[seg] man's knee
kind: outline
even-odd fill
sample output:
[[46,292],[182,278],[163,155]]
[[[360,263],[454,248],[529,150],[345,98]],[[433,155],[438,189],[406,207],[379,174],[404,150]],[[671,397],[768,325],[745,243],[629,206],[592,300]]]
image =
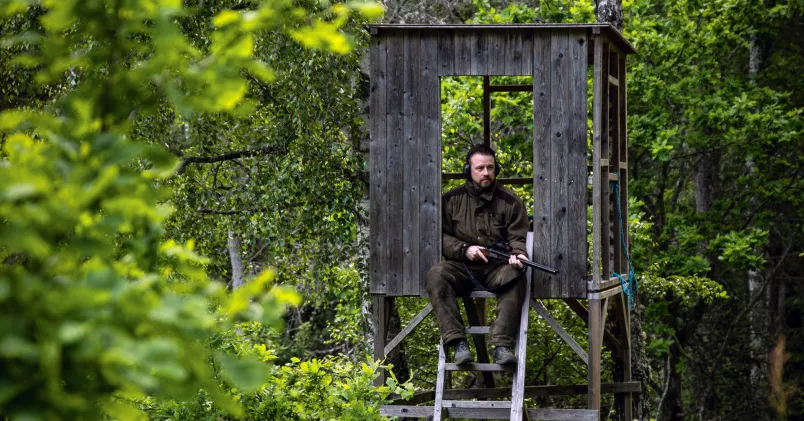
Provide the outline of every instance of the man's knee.
[[451,287],[451,284],[454,283],[455,278],[447,266],[442,262],[432,267],[427,273],[425,279],[425,284],[427,291],[431,294],[446,287]]

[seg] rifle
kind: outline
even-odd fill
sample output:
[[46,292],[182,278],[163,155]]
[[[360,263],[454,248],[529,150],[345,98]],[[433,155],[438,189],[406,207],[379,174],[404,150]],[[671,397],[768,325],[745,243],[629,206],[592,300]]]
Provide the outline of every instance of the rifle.
[[[500,243],[496,243],[490,248],[481,248],[481,252],[488,258],[503,260],[509,260],[511,256],[509,252],[511,250],[505,245]],[[555,275],[559,274],[559,270],[552,268],[551,267],[519,258],[519,259],[525,266]]]

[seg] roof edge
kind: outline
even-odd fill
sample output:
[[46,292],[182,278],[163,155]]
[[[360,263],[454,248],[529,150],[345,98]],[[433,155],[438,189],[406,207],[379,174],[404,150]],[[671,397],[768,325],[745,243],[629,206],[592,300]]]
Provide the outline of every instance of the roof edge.
[[608,23],[560,24],[562,23],[548,23],[540,24],[534,23],[532,24],[464,24],[456,25],[452,24],[448,25],[440,24],[373,24],[367,25],[372,35],[376,35],[383,30],[429,30],[433,31],[440,30],[506,30],[515,29],[519,30],[528,29],[538,30],[565,29],[575,28],[580,29],[586,28],[591,29],[597,29],[604,33],[615,42],[620,50],[627,54],[635,54],[637,49],[612,25]]

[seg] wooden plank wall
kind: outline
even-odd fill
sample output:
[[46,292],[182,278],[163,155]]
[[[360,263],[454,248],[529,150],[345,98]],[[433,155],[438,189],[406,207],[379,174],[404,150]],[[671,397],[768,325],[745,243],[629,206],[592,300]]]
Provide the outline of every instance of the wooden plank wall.
[[[441,249],[440,199],[441,195],[441,125],[439,65],[454,67],[453,60],[439,62],[439,48],[445,48],[445,54],[454,54],[455,42],[439,43],[440,33],[430,32],[392,30],[372,38],[370,46],[371,77],[370,92],[371,122],[370,184],[371,294],[389,296],[418,296],[424,294],[424,277],[428,269],[440,261]],[[467,57],[471,46],[467,44],[465,53]]]
[[543,263],[559,268],[562,274],[548,278],[536,275],[534,296],[540,298],[581,298],[585,296],[586,247],[586,141],[587,35],[585,29],[562,29],[549,31],[485,29],[477,30],[402,30],[388,29],[373,36],[370,45],[371,75],[370,236],[371,294],[391,297],[425,295],[424,278],[429,268],[441,260],[440,206],[441,188],[441,132],[440,77],[462,75],[534,75],[534,131],[535,257]]
[[534,273],[534,298],[585,298],[587,290],[585,277],[587,256],[586,227],[586,184],[587,58],[587,35],[585,31],[563,29],[552,31],[550,38],[539,35],[535,39],[533,52],[534,106],[534,258],[561,271],[558,276],[553,276],[539,272]]

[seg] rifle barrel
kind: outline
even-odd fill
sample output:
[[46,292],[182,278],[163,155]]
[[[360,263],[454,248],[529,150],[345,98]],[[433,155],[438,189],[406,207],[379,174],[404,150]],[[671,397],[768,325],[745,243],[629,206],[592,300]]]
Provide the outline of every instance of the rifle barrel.
[[[559,273],[559,270],[552,268],[548,266],[519,258],[520,262],[521,262],[526,266],[549,273],[555,275]],[[510,258],[510,254],[496,250],[490,249],[484,249],[488,251],[488,257],[501,259],[501,257],[492,256],[492,254],[504,257],[503,261]]]

